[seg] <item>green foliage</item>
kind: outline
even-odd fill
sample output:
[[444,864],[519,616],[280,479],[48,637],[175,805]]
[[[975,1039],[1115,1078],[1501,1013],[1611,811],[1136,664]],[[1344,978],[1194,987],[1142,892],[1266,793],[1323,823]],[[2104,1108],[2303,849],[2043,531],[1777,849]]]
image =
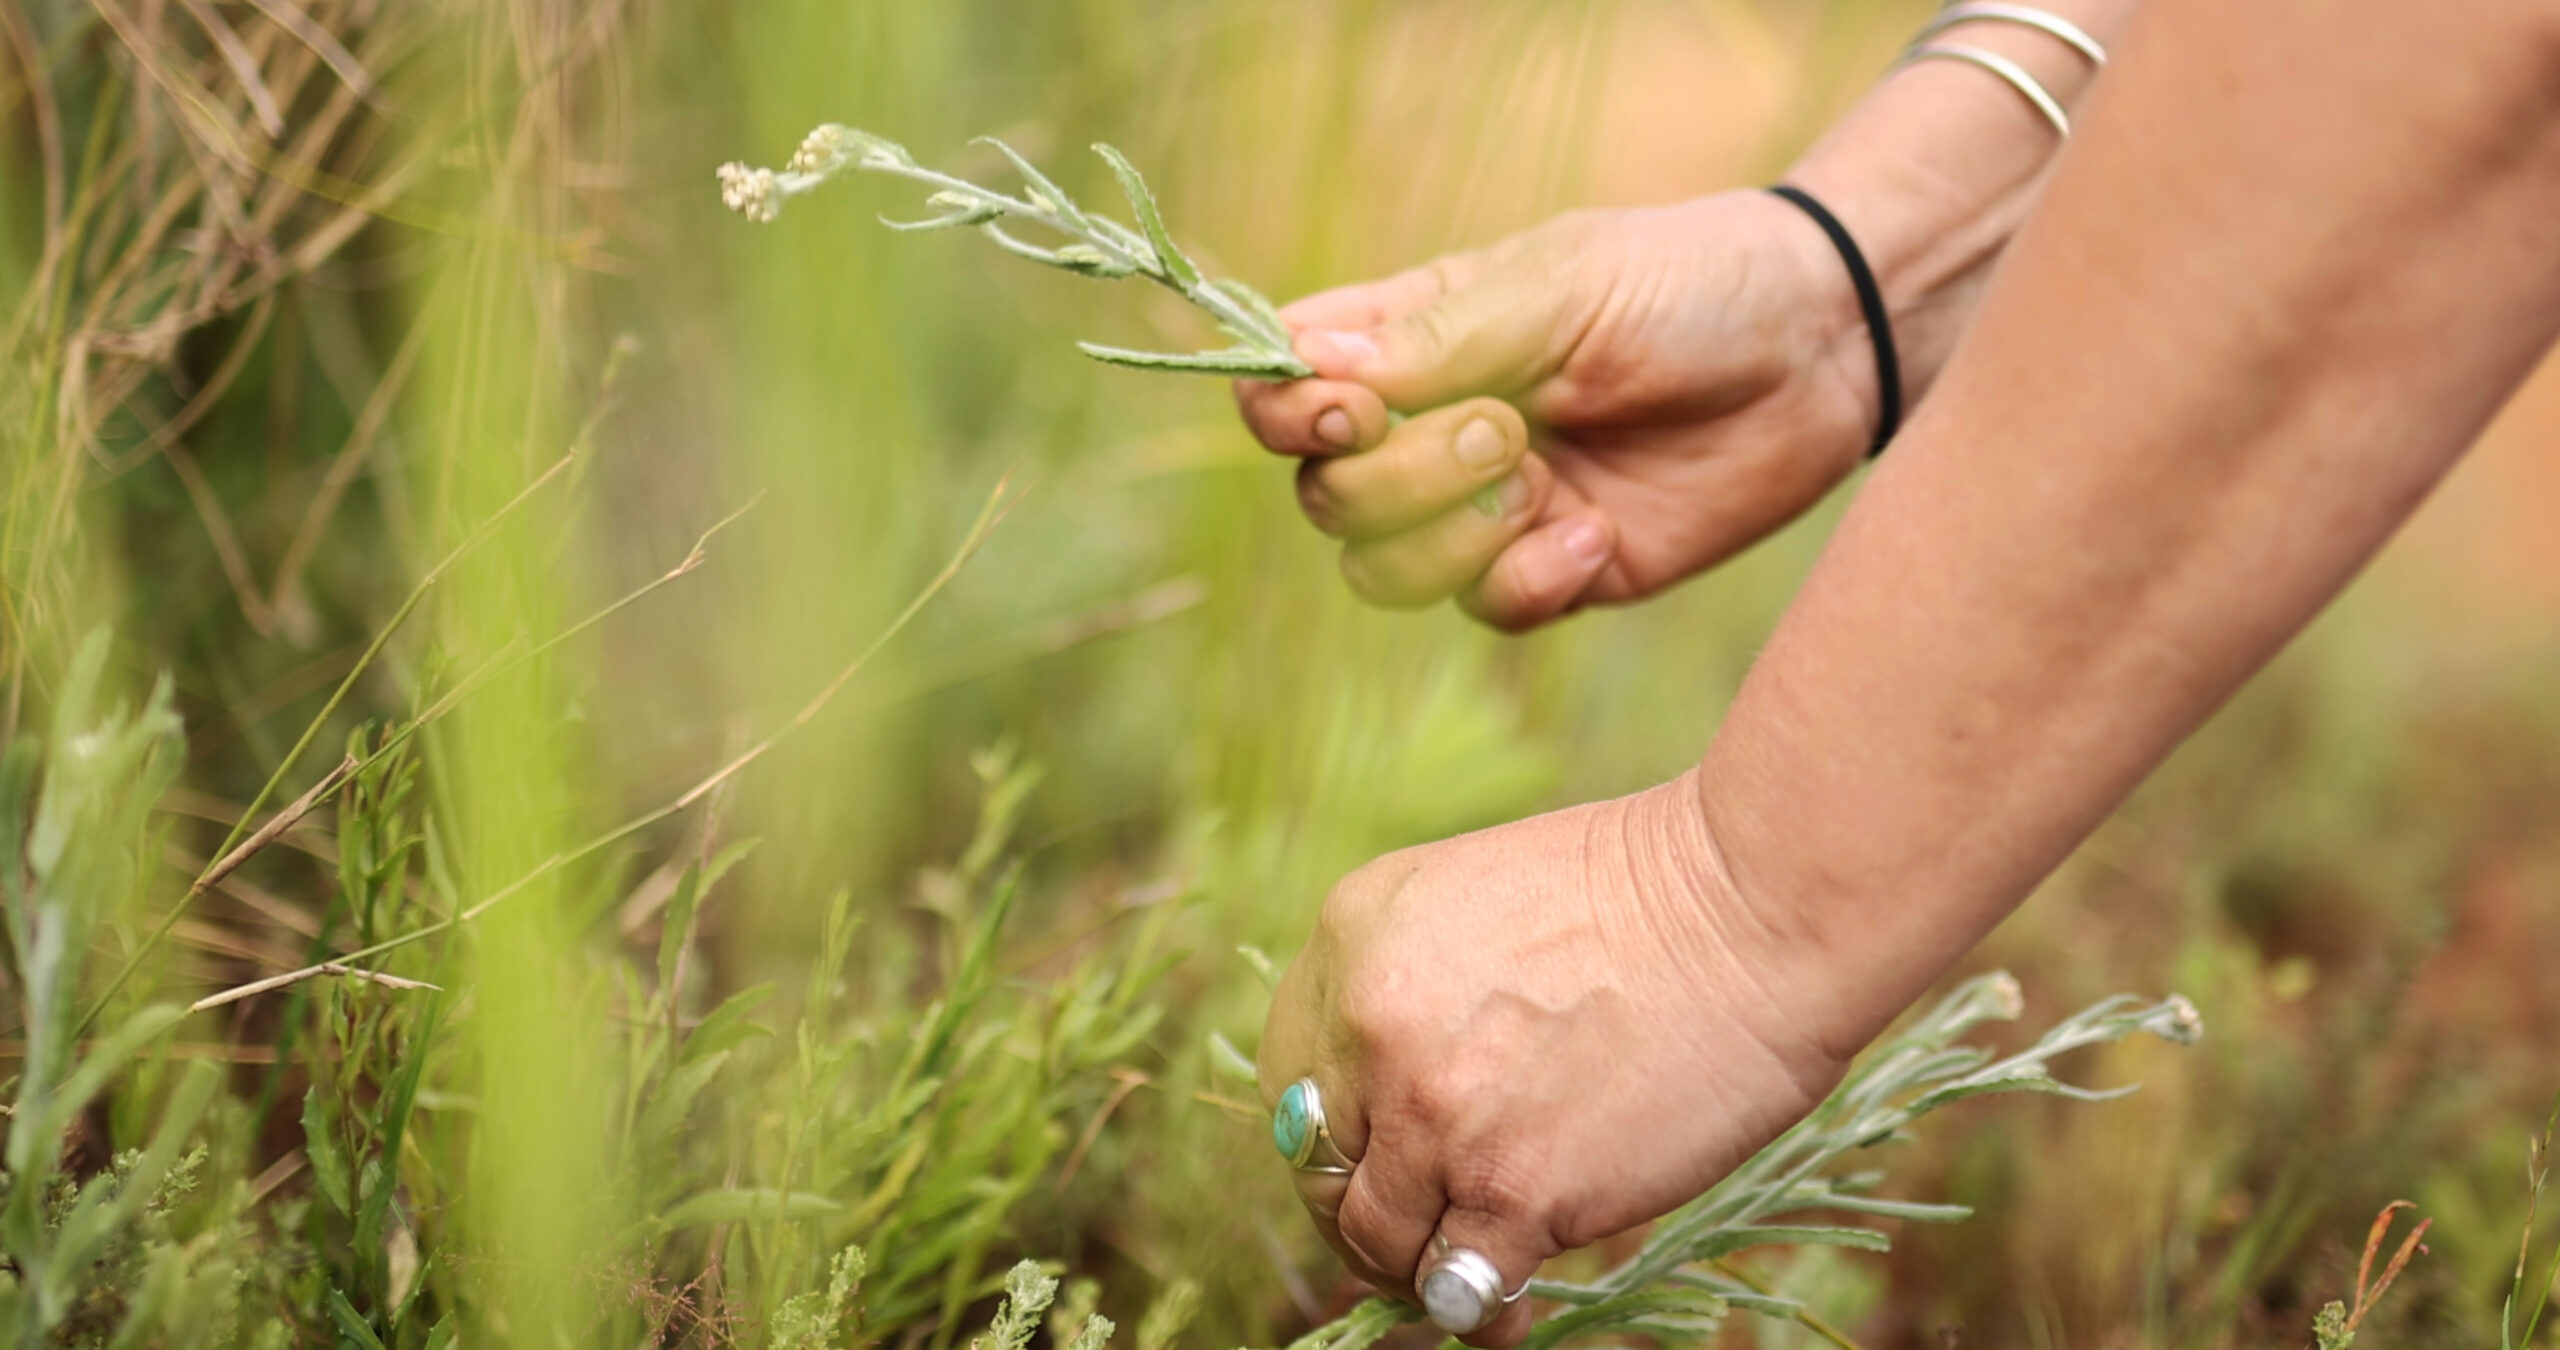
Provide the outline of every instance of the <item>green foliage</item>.
[[2560,1101],[2556,1101],[2541,1133],[2528,1143],[2528,1197],[2512,1282],[2500,1312],[2500,1350],[2514,1350],[2531,1345],[2548,1303],[2555,1282],[2560,1282],[2560,1246],[2540,1265],[2538,1278],[2528,1282],[2539,1204],[2549,1179],[2555,1130],[2560,1130]]
[[213,1065],[191,1063],[166,1086],[156,1127],[143,1147],[118,1150],[105,1166],[83,1177],[65,1162],[66,1137],[97,1100],[131,1075],[180,1017],[179,1009],[157,1004],[132,1011],[106,1035],[84,1046],[77,1039],[84,956],[139,895],[160,833],[150,811],[177,771],[179,727],[165,678],[138,707],[118,706],[106,684],[107,634],[99,630],[82,642],[55,697],[50,732],[11,743],[0,760],[0,903],[5,903],[11,981],[20,994],[26,1056],[12,1093],[0,1204],[0,1249],[11,1269],[0,1281],[0,1318],[21,1345],[56,1339],[83,1344],[208,1343],[236,1326],[239,1233],[233,1190],[199,1201],[207,1153],[189,1142],[221,1084]]
[[[1253,1105],[1249,1033],[1315,896],[1379,852],[1678,772],[1796,584],[1822,520],[1642,613],[1522,644],[1353,605],[1213,390],[1177,381],[1132,395],[1040,358],[1100,293],[1070,284],[993,293],[899,250],[848,246],[807,202],[793,229],[741,235],[681,188],[724,144],[783,142],[824,102],[866,125],[996,127],[1000,193],[849,130],[840,167],[925,187],[922,228],[975,228],[1048,266],[1091,279],[1144,275],[1224,327],[1229,353],[1099,351],[1157,367],[1284,377],[1286,334],[1215,267],[1297,290],[1387,271],[1503,233],[1583,196],[1575,51],[1675,60],[1674,44],[1614,40],[1631,7],[1512,3],[1307,10],[1213,2],[1179,24],[1118,2],[724,6],[673,22],[519,2],[18,5],[0,35],[0,900],[6,900],[8,1177],[0,1187],[0,1334],[22,1344],[454,1347],[463,1344],[950,1347],[984,1328],[1024,1255],[1055,1259],[1047,1312],[1007,1311],[1001,1340],[1358,1350],[1406,1327],[1401,1304],[1361,1303],[1332,1323],[1331,1264],[1298,1217]],[[1540,1337],[1693,1339],[1734,1308],[1798,1320],[1845,1271],[1985,1343],[2261,1345],[2310,1321],[2335,1234],[2411,1192],[2439,1217],[2406,1285],[2335,1328],[2370,1344],[2484,1343],[2501,1293],[2516,1348],[2549,1284],[2545,1229],[2518,1252],[2514,1130],[2550,1045],[2503,1032],[2485,1045],[2409,990],[2503,991],[2518,1025],[2549,962],[2542,909],[2502,911],[2511,966],[2429,971],[2456,904],[2531,900],[2559,858],[2548,666],[2499,664],[2489,677],[2406,641],[2331,644],[2263,687],[1997,942],[1994,957],[2055,994],[2169,985],[2214,1009],[2216,1043],[2165,1074],[2132,1043],[2099,1054],[2155,1090],[2098,1113],[2034,1062],[1875,1058],[1883,1096],[1827,1107],[1634,1258],[1661,1272],[1559,1263]],[[1874,7],[1749,1],[1681,21],[1773,64],[1736,85],[1835,107]],[[1864,1147],[1887,1120],[1993,1091],[2041,1094],[1893,1148],[1887,1199]],[[1093,129],[1162,171],[1070,158],[1040,128]],[[1610,146],[1610,181],[1668,161]],[[997,322],[996,305],[1049,306],[1035,329]],[[1002,472],[1039,495],[1004,494],[972,523]]]

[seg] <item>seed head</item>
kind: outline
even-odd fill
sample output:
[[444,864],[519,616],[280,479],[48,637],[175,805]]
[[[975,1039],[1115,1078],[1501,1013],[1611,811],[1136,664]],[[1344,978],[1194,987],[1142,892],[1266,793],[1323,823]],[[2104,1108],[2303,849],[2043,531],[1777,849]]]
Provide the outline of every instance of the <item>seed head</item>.
[[2192,1045],[2201,1039],[2204,1027],[2200,1011],[2183,995],[2172,995],[2153,1016],[2145,1021],[2143,1028],[2175,1044]]
[[806,137],[786,166],[789,172],[808,174],[826,174],[841,166],[844,160],[847,129],[837,124],[826,124],[813,129]]
[[752,168],[739,161],[720,165],[717,171],[724,205],[753,221],[760,223],[770,222],[778,216],[781,198],[775,175],[770,169]]

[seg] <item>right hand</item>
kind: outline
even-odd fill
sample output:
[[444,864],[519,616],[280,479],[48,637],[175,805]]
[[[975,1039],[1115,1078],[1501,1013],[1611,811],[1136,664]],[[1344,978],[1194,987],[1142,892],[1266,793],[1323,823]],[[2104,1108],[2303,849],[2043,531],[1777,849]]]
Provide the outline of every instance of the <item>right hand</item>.
[[1238,399],[1251,431],[1274,452],[1305,457],[1297,481],[1302,507],[1319,529],[1344,541],[1342,567],[1353,589],[1377,604],[1415,608],[1449,597],[1495,628],[1523,631],[1586,605],[1636,601],[1729,557],[1803,512],[1856,467],[1874,434],[1878,403],[1871,350],[1844,267],[1813,221],[1782,199],[1748,190],[1666,207],[1571,213],[1479,252],[1456,254],[1391,278],[1312,295],[1282,310],[1315,377],[1283,383],[1239,382]]
[[[1316,1080],[1332,1140],[1353,1165],[1347,1176],[1300,1170],[1292,1178],[1319,1231],[1355,1272],[1390,1296],[1410,1300],[1435,1235],[1485,1255],[1514,1290],[1548,1258],[1658,1217],[1701,1194],[1820,1103],[1877,1023],[1878,1005],[1799,912],[1745,892],[1710,831],[1696,775],[1627,797],[1560,811],[1391,854],[1347,876],[1326,899],[1316,930],[1275,991],[1258,1058],[1266,1109],[1299,1077]],[[1531,1308],[1520,1302],[1466,1342],[1479,1347],[1515,1346],[1529,1330]]]

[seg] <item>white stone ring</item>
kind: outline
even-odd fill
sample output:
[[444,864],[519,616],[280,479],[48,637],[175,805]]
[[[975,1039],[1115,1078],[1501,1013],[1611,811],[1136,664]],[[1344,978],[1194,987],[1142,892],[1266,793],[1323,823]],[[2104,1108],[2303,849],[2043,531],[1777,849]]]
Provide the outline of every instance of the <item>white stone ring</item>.
[[1312,1077],[1301,1077],[1284,1090],[1272,1116],[1272,1137],[1276,1150],[1298,1171],[1348,1177],[1354,1165],[1342,1152],[1330,1134],[1320,1092]]
[[1528,1281],[1507,1294],[1503,1292],[1501,1275],[1490,1259],[1476,1249],[1451,1246],[1444,1235],[1434,1235],[1435,1257],[1417,1277],[1416,1290],[1432,1323],[1452,1335],[1463,1336],[1484,1329],[1527,1292]]

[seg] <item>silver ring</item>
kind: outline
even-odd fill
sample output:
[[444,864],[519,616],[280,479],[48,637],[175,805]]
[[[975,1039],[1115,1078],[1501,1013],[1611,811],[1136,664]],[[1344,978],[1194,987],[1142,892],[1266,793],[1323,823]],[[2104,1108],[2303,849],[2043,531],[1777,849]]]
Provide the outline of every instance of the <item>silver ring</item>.
[[2107,65],[2107,54],[2102,44],[2082,28],[2052,13],[2031,7],[1992,0],[1967,0],[1949,6],[1929,21],[1910,39],[1914,43],[1922,42],[1951,27],[1970,22],[2002,22],[2034,29],[2067,44],[2098,68]]
[[1320,1091],[1312,1077],[1302,1077],[1285,1088],[1273,1113],[1271,1125],[1274,1147],[1292,1167],[1305,1172],[1349,1176],[1354,1164],[1342,1152],[1330,1134]]
[[1472,1248],[1452,1247],[1444,1236],[1435,1235],[1436,1258],[1423,1269],[1416,1281],[1416,1291],[1430,1320],[1444,1331],[1457,1336],[1472,1334],[1490,1324],[1527,1292],[1528,1280],[1507,1294],[1502,1291],[1501,1273],[1487,1256]]
[[1945,60],[1961,62],[1985,70],[2009,85],[2066,141],[2070,136],[2071,124],[2068,113],[2045,87],[2025,68],[1996,53],[1961,43],[1931,43],[1911,47],[1896,64],[1896,70],[1929,60]]

